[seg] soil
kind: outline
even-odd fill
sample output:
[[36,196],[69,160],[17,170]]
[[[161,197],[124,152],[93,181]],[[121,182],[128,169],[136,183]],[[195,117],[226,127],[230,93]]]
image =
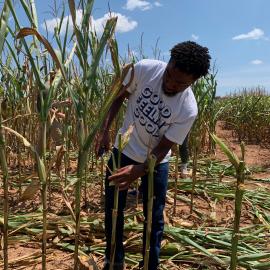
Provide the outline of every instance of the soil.
[[[270,166],[270,147],[263,146],[261,145],[249,144],[245,144],[246,155],[245,156],[245,161],[248,166],[256,167],[256,166],[264,168],[269,170]],[[227,130],[223,128],[224,125],[222,121],[221,121],[217,123],[216,132],[217,132],[217,136],[221,138],[230,148],[230,149],[234,151],[237,156],[240,157],[241,155],[241,151],[240,144],[237,139],[232,136],[233,131],[231,130]],[[216,154],[217,159],[224,160],[226,160],[226,157],[220,149],[221,148],[218,148]]]
[[[197,228],[206,224],[210,226],[216,226],[231,227],[233,220],[234,201],[230,200],[220,200],[214,204],[207,196],[195,196],[194,201],[194,208],[203,215],[199,216],[196,212],[190,213],[190,208],[189,204],[178,200],[177,203],[176,213],[173,213],[173,191],[169,189],[167,198],[165,216],[165,222],[167,225],[180,226],[187,228]],[[41,269],[41,247],[40,242],[28,242],[26,243],[10,243],[9,248],[9,257],[10,265],[9,269],[24,270],[37,270]],[[246,154],[245,159],[247,165],[253,168],[260,167],[260,171],[252,175],[253,178],[270,178],[270,149],[257,145],[246,145]],[[48,248],[47,261],[47,270],[69,270],[73,269],[73,253],[53,248]],[[30,213],[37,210],[40,205],[40,193],[39,190],[32,200],[24,202],[19,202],[19,195],[17,190],[11,187],[9,190],[10,200],[10,211],[14,214],[18,212]],[[103,208],[100,199],[100,185],[96,184],[90,188],[86,198],[89,203],[82,211],[82,216],[86,216],[94,213],[103,219]],[[49,211],[58,215],[69,214],[69,210],[63,199],[63,197],[59,190],[53,190],[51,197]],[[217,135],[226,142],[226,143],[239,157],[241,153],[239,144],[232,136],[232,131],[223,129],[222,121],[217,124]],[[242,213],[241,222],[242,225],[252,224],[253,218],[250,213],[248,205],[244,205]],[[140,203],[137,208],[134,197],[128,195],[128,202],[127,213],[132,213],[135,211],[142,210],[142,206]],[[171,263],[166,263],[167,269],[190,269],[188,265],[177,266]],[[103,259],[102,255],[95,254],[94,259],[99,268],[102,269]],[[216,159],[227,161],[227,157],[217,148]],[[191,195],[182,191],[178,191],[179,195],[184,195],[190,199]],[[76,162],[72,162],[70,172],[75,171]],[[104,237],[101,236],[94,241],[100,242],[104,242]],[[88,267],[81,265],[81,269],[96,269],[92,267]],[[3,189],[0,189],[0,194],[2,200],[3,196]],[[252,183],[249,188],[253,188],[257,184]],[[269,184],[264,188],[270,188]],[[74,198],[69,197],[71,202]],[[12,172],[16,175],[16,170]]]

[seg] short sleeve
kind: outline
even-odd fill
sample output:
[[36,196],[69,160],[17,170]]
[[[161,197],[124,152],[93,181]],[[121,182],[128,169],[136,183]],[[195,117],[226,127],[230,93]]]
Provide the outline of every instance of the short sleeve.
[[[141,71],[141,62],[139,62],[134,65],[134,77],[130,85],[127,89],[127,91],[131,94],[136,90],[138,82],[139,77],[140,79]],[[132,70],[132,68],[130,68],[123,82],[123,84],[124,86],[128,84],[130,81],[131,74]]]
[[196,115],[193,115],[181,122],[176,122],[171,124],[168,129],[164,134],[167,139],[177,144],[181,145],[189,132],[193,124],[195,119],[196,119]]

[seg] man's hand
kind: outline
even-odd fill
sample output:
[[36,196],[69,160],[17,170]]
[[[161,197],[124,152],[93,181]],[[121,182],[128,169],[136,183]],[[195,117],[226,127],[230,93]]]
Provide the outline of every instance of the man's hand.
[[129,185],[134,181],[145,174],[144,167],[145,167],[144,164],[141,164],[137,165],[129,165],[121,168],[117,170],[113,173],[114,174],[108,177],[109,181],[113,181],[119,188],[120,191],[128,189]]
[[98,133],[95,140],[95,153],[97,157],[99,157],[103,155],[105,151],[106,152],[109,151],[110,147],[110,142],[109,133],[106,131],[101,132],[103,133]]

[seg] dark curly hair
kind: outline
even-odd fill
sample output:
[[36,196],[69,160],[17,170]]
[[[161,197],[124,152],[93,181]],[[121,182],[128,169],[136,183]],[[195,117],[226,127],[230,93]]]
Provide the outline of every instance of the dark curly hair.
[[182,71],[193,75],[196,79],[207,74],[210,66],[210,62],[211,56],[209,55],[209,51],[207,47],[204,47],[192,41],[187,41],[185,42],[179,43],[171,49],[171,57],[170,61],[174,62],[175,67]]

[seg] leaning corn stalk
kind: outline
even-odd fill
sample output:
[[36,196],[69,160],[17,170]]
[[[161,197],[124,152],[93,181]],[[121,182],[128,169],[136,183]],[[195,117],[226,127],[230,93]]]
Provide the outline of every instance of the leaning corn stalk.
[[145,252],[144,257],[144,270],[148,270],[149,259],[150,251],[150,241],[151,237],[152,221],[153,204],[154,196],[154,170],[156,162],[156,158],[154,155],[150,155],[149,159],[148,160],[148,171],[149,169],[148,178],[148,193],[147,212],[147,217],[146,236]]
[[232,236],[232,246],[231,255],[230,268],[231,270],[235,270],[237,266],[237,253],[239,236],[240,220],[241,214],[242,200],[244,192],[244,187],[245,173],[246,167],[244,159],[245,157],[245,149],[244,144],[242,141],[241,146],[242,156],[240,161],[238,158],[216,135],[212,134],[211,135],[211,136],[215,142],[216,143],[221,147],[222,151],[226,154],[229,159],[231,163],[235,168],[236,171],[237,183],[235,195],[235,209],[234,226]]
[[[116,249],[116,233],[117,217],[119,201],[119,187],[118,185],[114,185],[114,183],[113,182],[109,184],[114,186],[114,206],[112,210],[112,232],[111,236],[110,265],[109,270],[113,270],[114,266],[115,255]],[[113,172],[120,168],[121,168],[121,156],[123,148],[122,145],[122,135],[120,134],[118,134],[118,146],[119,144],[118,151],[118,156],[117,167],[116,164],[115,158],[113,155]]]
[[[101,126],[113,101],[120,89],[123,81],[131,65],[124,68],[122,72],[118,74],[117,72],[109,94],[105,100],[105,102],[97,120],[90,132],[87,125],[87,112],[93,100],[89,98],[98,93],[95,93],[96,75],[99,63],[100,60],[106,45],[112,37],[116,27],[117,17],[113,17],[107,20],[103,33],[99,41],[94,32],[95,31],[90,32],[92,38],[89,38],[89,24],[88,24],[93,4],[93,1],[89,0],[87,3],[82,21],[81,29],[80,30],[76,22],[76,12],[74,0],[69,0],[69,5],[74,31],[78,44],[78,49],[77,56],[83,72],[81,88],[84,92],[85,96],[81,96],[70,87],[69,89],[71,97],[76,109],[76,115],[79,129],[78,134],[79,150],[77,176],[77,181],[75,187],[75,204],[76,226],[75,240],[74,267],[76,270],[78,266],[78,251],[80,227],[80,209],[81,187],[83,173],[86,167],[88,152],[94,139],[96,133]],[[87,53],[90,46],[92,57],[92,61],[90,65],[87,61]],[[112,56],[113,61],[118,58],[118,55]]]
[[[121,77],[115,78],[114,82],[111,88],[110,94],[107,98],[102,110],[100,113],[98,121],[95,124],[87,138],[85,139],[84,143],[81,147],[81,149],[79,153],[78,162],[78,166],[76,188],[76,196],[77,200],[74,202],[77,202],[77,208],[76,206],[77,211],[75,210],[77,214],[76,217],[76,228],[77,228],[75,241],[78,245],[79,235],[79,221],[80,205],[81,183],[83,172],[83,168],[85,168],[87,159],[87,154],[94,140],[94,138],[97,132],[100,128],[105,119],[105,118],[114,99],[119,92],[121,88],[122,83],[127,73],[131,66],[133,68],[132,64],[129,65],[125,66],[122,71]],[[77,247],[74,252],[78,251]],[[76,259],[76,253],[75,255],[75,261]]]
[[[112,211],[112,227],[111,244],[110,265],[110,269],[108,270],[113,270],[116,248],[116,233],[117,217],[119,201],[119,187],[118,185],[114,185],[114,207]],[[115,164],[116,164],[114,156],[113,157],[113,161],[114,166],[113,171],[116,171],[114,170],[121,168],[121,154],[125,147],[128,143],[130,136],[133,130],[132,124],[124,134],[123,137],[121,133],[118,134],[118,153],[117,168],[116,168]]]
[[[116,27],[117,17],[112,18],[107,21],[102,35],[99,42],[89,44],[89,24],[88,24],[93,4],[93,1],[88,1],[82,22],[81,30],[76,23],[76,12],[75,3],[73,0],[69,0],[69,4],[73,25],[74,31],[78,44],[78,51],[77,55],[83,72],[82,84],[81,86],[86,96],[82,97],[69,86],[69,89],[74,106],[75,105],[77,118],[79,150],[78,160],[77,179],[75,186],[75,212],[76,220],[75,241],[74,264],[74,269],[78,269],[78,255],[80,226],[80,210],[81,190],[81,186],[83,179],[83,175],[86,168],[88,152],[90,148],[97,130],[99,129],[106,113],[107,113],[109,106],[119,89],[119,77],[115,90],[117,91],[111,93],[111,97],[108,98],[100,117],[91,132],[89,133],[87,122],[87,112],[91,104],[89,103],[90,93],[92,94],[94,87],[96,78],[96,74],[101,57],[108,41],[112,36]],[[87,54],[89,46],[87,45],[92,45],[91,49],[92,57],[92,61],[90,65],[87,61],[88,59]]]
[[[122,87],[122,84],[124,80],[131,67],[131,77],[130,81],[127,85],[126,87],[130,84],[133,78],[134,74],[134,69],[133,64],[129,64],[124,67],[121,72],[120,77],[116,76],[114,79],[110,92],[106,99],[105,103],[103,106],[103,108],[100,113],[98,121],[95,124],[93,128],[87,138],[86,138],[79,154],[79,159],[77,177],[78,179],[76,184],[79,182],[82,175],[82,168],[85,168],[86,164],[88,150],[89,150],[96,134],[101,127],[106,117],[110,107],[113,101],[119,92]],[[79,235],[79,225],[77,225],[78,230],[76,234],[78,238]],[[78,195],[77,201],[78,205],[79,206],[80,197]],[[77,190],[76,194],[80,194],[80,190],[81,189]],[[75,239],[75,252],[76,250],[76,237]],[[76,221],[77,222],[79,221],[79,217],[78,215]],[[80,208],[78,207],[77,212],[77,216]],[[76,260],[76,256],[75,254],[75,258]]]
[[[4,136],[3,135],[2,126],[1,99],[0,102],[0,163],[3,174],[3,178],[4,198],[4,217],[3,238],[3,242],[4,264],[4,270],[8,270],[8,218],[9,214],[8,193],[8,168],[6,159],[5,148]],[[4,45],[5,38],[6,36],[7,24],[9,16],[10,10],[8,6],[6,1],[5,1],[2,12],[1,11],[0,24],[0,59],[2,59],[2,53]]]

